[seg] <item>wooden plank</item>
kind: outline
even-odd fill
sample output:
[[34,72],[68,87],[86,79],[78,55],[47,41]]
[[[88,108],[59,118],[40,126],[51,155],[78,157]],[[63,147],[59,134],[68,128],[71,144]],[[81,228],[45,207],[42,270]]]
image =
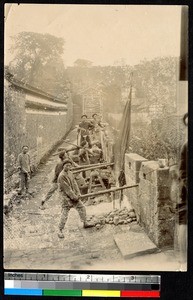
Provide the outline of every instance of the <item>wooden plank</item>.
[[76,169],[72,169],[73,174],[79,173],[80,172],[87,171],[91,170],[98,169],[113,165],[114,164],[108,163],[110,164],[98,165],[92,167],[86,168],[77,169],[76,171]]
[[124,186],[111,189],[108,189],[100,191],[94,193],[84,194],[86,195],[81,195],[80,198],[83,198],[92,196],[96,196],[108,193],[117,191],[126,189],[136,187],[138,187],[138,184],[134,184],[136,185],[129,185],[131,186],[126,185]]

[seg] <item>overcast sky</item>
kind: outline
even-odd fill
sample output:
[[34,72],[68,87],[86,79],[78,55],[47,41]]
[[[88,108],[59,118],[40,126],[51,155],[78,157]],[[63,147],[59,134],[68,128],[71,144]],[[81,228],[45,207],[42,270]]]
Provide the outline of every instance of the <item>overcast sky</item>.
[[10,45],[10,36],[11,36],[23,31],[29,31],[41,33],[48,33],[65,39],[64,63],[71,66],[76,59],[81,58],[91,60],[96,65],[113,65],[115,61],[124,58],[128,64],[133,65],[138,63],[145,58],[149,60],[155,57],[162,56],[179,56],[180,52],[180,20],[181,6],[166,6],[162,5],[158,6],[122,5],[66,5],[60,4],[56,5],[48,4],[6,4],[5,17],[5,64],[12,58],[7,51]]

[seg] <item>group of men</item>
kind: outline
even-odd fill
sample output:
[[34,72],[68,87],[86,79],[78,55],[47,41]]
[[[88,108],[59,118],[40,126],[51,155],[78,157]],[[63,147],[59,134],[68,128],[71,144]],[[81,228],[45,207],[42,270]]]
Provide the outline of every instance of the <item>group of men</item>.
[[[69,211],[72,207],[77,210],[83,223],[84,228],[92,227],[94,225],[87,223],[86,210],[81,200],[81,194],[80,190],[86,188],[87,184],[81,174],[77,172],[76,179],[71,169],[78,166],[67,153],[67,151],[62,151],[59,155],[60,161],[55,168],[55,173],[52,186],[41,203],[40,208],[44,210],[44,204],[58,188],[61,196],[62,208],[62,212],[59,227],[58,238],[64,238],[63,230],[67,220]],[[180,224],[179,237],[180,241],[179,244],[182,249],[182,253],[186,254],[187,250],[186,248],[187,214],[187,165],[187,141],[182,148],[179,174],[176,180],[180,180],[181,192],[180,197],[180,201],[177,205],[176,211],[179,218],[179,226]],[[22,194],[26,188],[26,193],[28,193],[30,173],[31,175],[30,157],[28,153],[28,146],[24,145],[22,149],[22,153],[19,154],[18,159],[18,171],[19,169],[21,188],[18,194]],[[88,144],[87,147],[91,143],[90,134],[91,129],[94,133],[95,127],[90,121],[86,121],[88,116],[84,115],[80,124],[79,124],[82,140]],[[188,115],[184,115],[184,124],[187,126]],[[106,188],[109,188],[107,180]],[[108,175],[104,174],[108,180]],[[96,127],[101,125],[97,123]],[[92,149],[92,143],[89,148]],[[108,173],[108,169],[104,171]],[[94,114],[93,118],[96,117]]]
[[[63,150],[59,155],[60,162],[56,165],[53,179],[52,184],[50,188],[41,203],[39,209],[45,209],[45,202],[47,202],[56,190],[59,190],[59,196],[61,201],[62,207],[61,220],[60,218],[58,237],[60,238],[64,238],[63,230],[65,226],[68,216],[69,212],[72,207],[78,211],[80,218],[83,223],[83,227],[86,228],[92,227],[93,225],[87,222],[86,213],[86,209],[81,200],[81,193],[85,188],[87,189],[88,185],[85,180],[81,173],[73,174],[72,168],[79,166],[74,162],[72,158],[67,151]],[[91,135],[94,135],[97,131],[97,127],[103,128],[98,115],[94,113],[92,121],[88,121],[86,115],[81,116],[81,121],[79,125],[78,132],[80,132],[81,140],[81,144],[79,148],[79,155],[84,163],[85,159],[85,154],[89,155],[89,157],[100,158],[97,162],[101,162],[102,156],[102,150],[98,147],[96,143],[91,144]],[[30,157],[28,153],[29,149],[28,146],[23,146],[22,151],[18,157],[18,168],[20,176],[20,189],[19,193],[21,196],[24,192],[28,193],[30,175],[31,173],[31,168]],[[96,163],[96,160],[91,162]]]
[[83,141],[87,141],[90,148],[92,145],[91,141],[93,140],[97,140],[99,136],[98,135],[99,132],[104,129],[104,126],[101,121],[102,118],[101,115],[95,113],[95,114],[92,115],[92,119],[88,119],[87,115],[85,115],[85,114],[81,116],[81,121],[79,124],[78,128],[78,132],[80,135],[80,145]]
[[81,116],[81,122],[79,123],[78,130],[78,143],[81,148],[80,149],[78,154],[80,161],[80,163],[84,163],[84,162],[88,164],[99,163],[103,162],[103,154],[101,142],[101,132],[104,132],[105,126],[101,122],[101,116],[96,113],[92,115],[92,119],[88,119],[87,115],[85,115],[85,114]]
[[[83,227],[86,228],[92,227],[93,225],[87,222],[86,213],[86,209],[81,200],[80,199],[81,194],[80,191],[80,187],[84,187],[85,183],[84,178],[81,182],[81,175],[77,173],[77,180],[71,170],[71,168],[77,166],[70,157],[65,150],[59,154],[60,162],[56,165],[52,185],[45,197],[41,202],[40,209],[44,209],[45,208],[44,204],[52,195],[58,188],[59,192],[59,196],[61,201],[62,207],[61,220],[60,218],[58,237],[60,238],[64,238],[63,230],[67,220],[69,211],[73,207],[78,211],[80,218],[83,223]],[[31,173],[30,158],[28,151],[28,146],[23,146],[22,151],[18,157],[18,169],[20,173],[20,182],[21,182],[19,194],[28,193],[30,173]],[[79,186],[77,182],[80,182]]]

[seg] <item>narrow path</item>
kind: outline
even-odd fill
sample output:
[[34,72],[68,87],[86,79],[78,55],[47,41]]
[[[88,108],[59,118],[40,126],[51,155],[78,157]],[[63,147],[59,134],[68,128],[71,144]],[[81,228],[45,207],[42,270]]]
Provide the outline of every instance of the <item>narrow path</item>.
[[[120,225],[118,226],[107,224],[99,230],[95,227],[87,229],[83,228],[76,210],[71,209],[64,233],[66,237],[62,240],[58,238],[57,233],[61,209],[57,191],[48,202],[44,211],[39,210],[40,203],[43,197],[50,187],[50,183],[53,177],[53,171],[58,159],[57,156],[52,156],[47,162],[31,180],[31,186],[36,195],[29,199],[23,199],[20,204],[14,207],[12,212],[9,218],[5,220],[4,233],[4,269],[55,269],[64,270],[77,269],[92,270],[97,269],[110,270],[140,270],[144,269],[149,270],[162,270],[164,265],[164,270],[176,270],[178,266],[168,251],[167,255],[161,253],[143,256],[125,261],[122,257],[114,241],[113,235],[126,232],[137,225]],[[112,210],[112,203],[105,202],[96,205],[86,206],[88,217],[92,215],[98,215]],[[73,130],[68,137],[71,141],[75,141],[75,133]],[[68,144],[61,145],[65,147]]]

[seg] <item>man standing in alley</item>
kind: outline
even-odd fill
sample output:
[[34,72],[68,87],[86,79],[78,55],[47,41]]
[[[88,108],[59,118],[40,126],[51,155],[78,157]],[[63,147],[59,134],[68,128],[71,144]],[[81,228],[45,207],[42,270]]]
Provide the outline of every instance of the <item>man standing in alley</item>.
[[[66,150],[61,151],[59,154],[60,161],[57,164],[54,171],[54,176],[51,187],[50,188],[44,198],[41,202],[41,204],[39,208],[42,210],[46,209],[45,208],[44,204],[49,200],[58,188],[58,179],[59,175],[63,169],[63,163],[65,159],[69,159],[70,160],[73,167],[75,167],[80,166],[74,162],[68,154]],[[79,172],[78,174],[77,172],[76,178],[75,178],[78,182],[79,183],[79,187],[81,190],[86,188],[86,184],[84,179]]]
[[22,195],[26,188],[26,193],[28,193],[29,185],[30,176],[31,170],[30,161],[30,157],[28,153],[29,147],[25,145],[25,146],[22,147],[22,152],[19,154],[18,159],[18,167],[20,178],[20,188],[19,195]]
[[53,194],[57,189],[58,188],[58,184],[57,181],[60,173],[63,169],[63,162],[66,157],[67,159],[67,152],[65,150],[60,153],[59,154],[60,162],[58,162],[55,168],[54,173],[54,178],[52,182],[52,185],[46,195],[44,199],[43,199],[39,208],[41,209],[45,209],[45,208],[44,204],[50,199]]
[[63,230],[67,220],[68,216],[68,214],[71,208],[75,208],[78,212],[81,220],[83,223],[84,228],[92,227],[94,225],[87,223],[86,216],[86,209],[81,200],[80,199],[80,191],[77,184],[73,174],[71,171],[72,163],[69,159],[65,159],[63,163],[63,170],[60,174],[58,180],[59,186],[59,190],[61,194],[62,210],[61,220],[60,220],[58,236],[60,238],[64,238]]

